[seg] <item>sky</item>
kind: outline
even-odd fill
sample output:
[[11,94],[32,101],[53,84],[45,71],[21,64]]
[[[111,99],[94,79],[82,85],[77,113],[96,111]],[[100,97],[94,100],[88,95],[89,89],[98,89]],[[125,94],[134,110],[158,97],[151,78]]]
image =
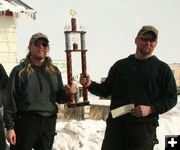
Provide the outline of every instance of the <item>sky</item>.
[[[29,40],[32,34],[39,32],[45,33],[48,37],[50,42],[50,50],[49,55],[54,60],[66,60],[65,45],[64,26],[71,23],[70,21],[71,17],[69,13],[71,9],[77,10],[78,14],[76,18],[77,24],[77,30],[80,30],[78,26],[83,25],[85,28],[86,33],[87,63],[87,72],[93,80],[100,81],[101,77],[106,77],[111,66],[118,60],[126,57],[135,52],[136,48],[134,41],[137,33],[143,25],[154,25],[159,31],[158,44],[154,52],[157,57],[169,64],[176,63],[180,63],[179,41],[180,27],[180,0],[101,0],[21,0],[25,3],[37,11],[36,20],[31,19],[21,14],[17,23],[17,59],[19,60],[25,57],[28,51],[27,48]],[[81,74],[81,66],[80,53],[72,54],[73,64],[73,74]]]

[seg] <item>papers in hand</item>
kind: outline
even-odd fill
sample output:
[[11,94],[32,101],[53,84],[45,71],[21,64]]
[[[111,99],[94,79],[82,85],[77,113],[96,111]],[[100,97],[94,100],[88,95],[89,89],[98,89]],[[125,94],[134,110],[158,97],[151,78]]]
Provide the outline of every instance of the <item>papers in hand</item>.
[[132,112],[130,111],[134,108],[134,104],[127,104],[129,105],[125,105],[112,110],[111,111],[112,117],[115,118],[121,116],[130,112]]

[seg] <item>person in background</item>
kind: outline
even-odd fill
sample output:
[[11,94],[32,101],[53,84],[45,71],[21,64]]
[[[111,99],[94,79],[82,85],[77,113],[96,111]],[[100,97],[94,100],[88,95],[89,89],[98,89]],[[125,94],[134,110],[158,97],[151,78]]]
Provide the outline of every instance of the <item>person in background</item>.
[[[3,94],[4,96],[4,90],[8,80],[8,77],[6,72],[2,64],[0,64],[0,107],[2,107],[4,99]],[[5,150],[6,148],[6,143],[5,138],[6,140],[5,136],[4,129],[4,124],[1,112],[0,113],[0,150]]]
[[[94,94],[98,96],[106,97],[112,95],[110,107],[111,113],[110,112],[106,122],[107,124],[105,135],[102,146],[102,150],[153,150],[154,145],[158,143],[156,135],[156,129],[158,125],[159,114],[162,114],[168,111],[176,105],[177,101],[177,89],[174,77],[172,72],[169,66],[164,62],[158,59],[153,53],[154,50],[157,44],[158,35],[158,31],[154,26],[148,25],[142,27],[135,38],[136,50],[135,54],[130,55],[126,58],[119,60],[111,67],[107,77],[105,81],[99,84],[91,80],[89,75],[86,77],[80,76],[80,84],[87,84],[89,91]],[[115,114],[120,114],[125,110],[120,108],[123,106],[130,106],[131,112],[123,114],[119,116],[113,115],[114,109],[119,108],[120,110]]]
[[7,127],[7,132],[6,136],[8,141],[10,144],[10,150],[32,150],[33,147],[36,150],[51,150],[53,144],[55,133],[55,128],[57,116],[58,108],[56,103],[65,103],[69,100],[67,94],[76,92],[74,85],[64,87],[60,71],[52,63],[51,58],[47,56],[49,49],[49,41],[47,36],[41,33],[35,33],[30,39],[28,47],[29,51],[25,59],[22,60],[18,66],[14,67],[10,75],[7,85],[5,99],[4,120],[6,129]]

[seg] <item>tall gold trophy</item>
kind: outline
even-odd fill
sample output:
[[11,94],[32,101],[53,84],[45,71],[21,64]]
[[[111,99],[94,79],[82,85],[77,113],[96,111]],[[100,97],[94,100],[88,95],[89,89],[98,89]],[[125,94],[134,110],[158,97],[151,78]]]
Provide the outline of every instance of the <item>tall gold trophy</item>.
[[[66,51],[65,49],[66,54],[67,72],[68,85],[72,85],[73,81],[72,78],[72,59],[71,54],[75,52],[80,52],[81,54],[82,76],[83,75],[85,78],[87,74],[86,59],[86,51],[87,53],[85,37],[86,32],[84,31],[77,31],[76,20],[75,16],[77,15],[77,11],[73,10],[70,11],[71,19],[71,31],[69,25],[67,25],[66,24],[64,33],[65,35],[65,41]],[[88,92],[87,85],[83,85],[83,102],[75,102],[74,94],[70,94],[68,95],[70,100],[69,99],[68,106],[69,107],[71,107],[84,106],[89,104],[88,97]],[[80,50],[76,38],[72,37],[72,35],[76,35],[80,36],[80,45],[81,47]],[[81,28],[83,28],[82,25]]]

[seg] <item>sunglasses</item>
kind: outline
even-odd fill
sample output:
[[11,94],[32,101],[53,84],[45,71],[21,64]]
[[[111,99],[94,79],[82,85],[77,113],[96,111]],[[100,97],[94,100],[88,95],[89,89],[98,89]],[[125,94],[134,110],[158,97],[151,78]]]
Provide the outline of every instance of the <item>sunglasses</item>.
[[152,42],[157,41],[154,39],[142,37],[140,37],[141,40],[145,42],[149,41]]
[[34,46],[36,47],[40,47],[42,44],[43,47],[47,47],[48,45],[48,43],[44,42],[42,43],[38,42],[34,42]]

